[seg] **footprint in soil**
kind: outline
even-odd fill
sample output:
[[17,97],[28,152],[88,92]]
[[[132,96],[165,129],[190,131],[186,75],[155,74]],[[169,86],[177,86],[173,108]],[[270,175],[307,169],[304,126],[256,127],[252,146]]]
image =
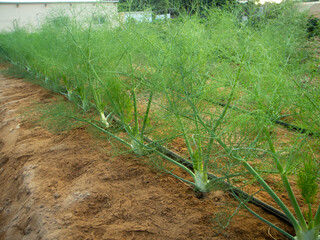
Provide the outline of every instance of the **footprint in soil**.
[[7,162],[8,162],[9,158],[5,156],[0,156],[0,167],[4,166]]

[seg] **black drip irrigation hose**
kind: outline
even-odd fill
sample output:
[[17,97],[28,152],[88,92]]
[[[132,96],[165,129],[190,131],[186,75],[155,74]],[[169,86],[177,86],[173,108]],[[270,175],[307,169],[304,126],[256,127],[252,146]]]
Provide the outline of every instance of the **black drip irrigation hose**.
[[[271,121],[288,129],[292,131],[293,131],[305,134],[303,133],[305,133],[310,136],[315,136],[320,137],[320,132],[314,132],[304,128],[288,123],[284,122],[280,120],[272,120],[271,118]],[[231,110],[235,110],[239,112],[246,113],[250,115],[255,115],[255,113],[240,108],[232,105],[228,105]],[[208,98],[204,98],[203,100],[210,103],[224,107],[227,105],[224,103],[219,102],[207,99]]]
[[318,132],[313,132],[303,128],[299,127],[295,125],[290,124],[279,120],[277,120],[273,122],[275,122],[275,123],[280,125],[284,127],[293,131],[295,131],[301,133],[306,133],[310,136],[320,136],[320,133]]
[[[249,199],[249,202],[261,208],[267,212],[275,216],[285,222],[291,226],[292,226],[292,224],[284,213],[277,209],[260,200],[241,190],[237,188],[226,182],[222,182],[229,190],[228,191],[231,195],[235,194],[240,197],[243,197]],[[193,164],[184,158],[170,150],[154,142],[149,138],[145,136],[144,139],[147,143],[153,144],[157,144],[156,145],[157,150],[161,152],[167,156],[172,158],[176,160],[180,163],[192,170],[193,170]],[[213,174],[209,173],[208,174],[208,178],[211,179],[217,179],[218,177]]]
[[[284,122],[280,120],[272,120],[273,122],[286,128],[292,131],[293,131],[305,134],[303,133],[305,133],[309,135],[310,136],[315,136],[319,137],[320,136],[320,132],[313,132],[307,129],[288,123]],[[230,105],[229,107],[230,109],[245,113],[247,113],[251,115],[254,115],[255,113]],[[213,100],[204,99],[205,101],[225,107],[226,105],[226,104],[219,102],[211,101]]]

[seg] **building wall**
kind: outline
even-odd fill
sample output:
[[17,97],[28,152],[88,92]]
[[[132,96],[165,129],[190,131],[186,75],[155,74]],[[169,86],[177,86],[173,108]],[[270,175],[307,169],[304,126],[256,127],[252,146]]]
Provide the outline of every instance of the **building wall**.
[[62,14],[70,16],[75,16],[78,18],[84,18],[92,15],[93,11],[99,16],[105,16],[111,20],[117,17],[117,2],[111,2],[109,3],[45,3],[21,3],[17,4],[13,3],[0,3],[0,31],[9,31],[14,29],[14,25],[18,24],[19,26],[24,27],[31,29],[39,28],[49,14],[53,15],[57,15]]
[[125,22],[129,20],[131,18],[139,22],[140,21],[145,21],[152,22],[152,12],[146,11],[147,12],[142,11],[138,11],[136,12],[123,12],[119,13],[121,22]]
[[142,22],[144,21],[151,22],[154,20],[158,20],[162,20],[166,18],[166,17],[169,19],[171,18],[171,14],[170,13],[165,16],[164,14],[154,16],[154,18],[153,20],[152,12],[150,11],[139,11],[135,12],[120,12],[119,15],[119,19],[122,23],[126,22],[130,19],[134,19],[135,21]]
[[317,2],[304,2],[300,3],[299,8],[302,11],[308,11],[309,15],[310,15],[320,18],[320,3],[319,1]]

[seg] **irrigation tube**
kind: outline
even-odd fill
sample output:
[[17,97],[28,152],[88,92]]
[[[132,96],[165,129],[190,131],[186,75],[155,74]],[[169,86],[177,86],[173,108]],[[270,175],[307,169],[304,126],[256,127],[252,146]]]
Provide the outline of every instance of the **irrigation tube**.
[[[235,194],[240,197],[244,197],[250,200],[249,201],[249,202],[259,207],[260,207],[266,211],[292,226],[292,224],[284,213],[277,209],[258,199],[239,189],[226,182],[222,183],[228,188],[233,189],[228,191],[231,195]],[[185,166],[191,169],[193,169],[193,164],[184,158],[168,149],[154,142],[149,138],[145,136],[144,138],[145,142],[157,144],[156,145],[157,150],[174,159],[178,161]],[[211,179],[217,179],[218,177],[211,173],[208,173],[208,178]]]
[[[289,123],[284,122],[280,120],[272,120],[271,118],[271,121],[288,129],[292,131],[295,131],[301,133],[305,133],[309,135],[310,136],[320,136],[320,132],[313,132],[307,129],[299,127],[300,126],[293,125]],[[235,110],[240,112],[249,114],[250,115],[255,115],[255,113],[240,108],[232,105],[228,105],[231,110]],[[211,100],[204,98],[203,100],[210,103],[224,107],[227,105],[224,103],[219,102]]]
[[310,136],[319,136],[320,134],[319,132],[312,132],[306,129],[299,127],[295,125],[290,124],[279,120],[276,120],[275,123],[283,126],[288,129],[302,133],[306,133]]
[[[307,130],[309,129],[302,128],[298,126],[278,120],[272,120],[273,122],[286,128],[290,130],[295,131],[301,133],[306,133],[310,136],[320,136],[320,133],[318,132],[314,132]],[[233,110],[238,110],[236,111],[247,113],[251,115],[254,115],[255,113],[230,105],[229,108]],[[226,104],[219,102],[212,101],[207,99],[204,99],[205,101],[225,107],[226,105]]]

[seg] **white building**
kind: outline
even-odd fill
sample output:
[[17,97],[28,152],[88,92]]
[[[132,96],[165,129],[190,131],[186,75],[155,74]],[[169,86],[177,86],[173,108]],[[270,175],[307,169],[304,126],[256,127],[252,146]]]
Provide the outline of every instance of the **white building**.
[[16,24],[17,25],[22,27],[39,28],[48,14],[61,13],[68,16],[83,17],[91,15],[95,12],[96,23],[102,23],[112,19],[117,16],[117,5],[120,0],[105,0],[101,1],[91,0],[24,0],[12,0],[2,1],[0,0],[0,31],[5,31],[12,30]]
[[152,12],[150,11],[139,11],[135,12],[121,12],[120,14],[120,18],[122,22],[126,22],[130,19],[134,19],[134,20],[139,22],[142,21],[152,22]]
[[303,2],[299,3],[299,9],[302,11],[308,11],[309,15],[315,16],[316,17],[320,19],[320,1],[316,2]]

